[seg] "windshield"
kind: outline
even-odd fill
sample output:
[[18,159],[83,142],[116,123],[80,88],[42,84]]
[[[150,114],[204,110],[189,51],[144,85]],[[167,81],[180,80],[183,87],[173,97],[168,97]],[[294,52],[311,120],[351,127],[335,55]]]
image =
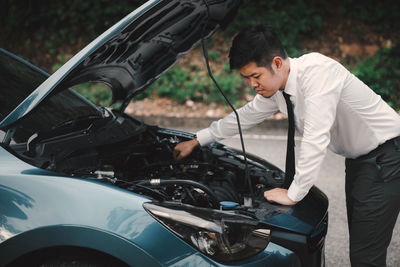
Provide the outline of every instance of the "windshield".
[[[2,141],[2,137],[8,129],[16,129],[12,139],[13,143],[24,143],[35,133],[40,131],[49,129],[63,122],[75,119],[79,117],[96,116],[101,116],[101,112],[92,104],[71,89],[67,89],[56,93],[49,97],[23,118],[12,124],[2,129],[0,133],[0,141]],[[47,79],[48,75],[32,65],[1,49],[0,50],[0,122],[13,110],[43,82]]]

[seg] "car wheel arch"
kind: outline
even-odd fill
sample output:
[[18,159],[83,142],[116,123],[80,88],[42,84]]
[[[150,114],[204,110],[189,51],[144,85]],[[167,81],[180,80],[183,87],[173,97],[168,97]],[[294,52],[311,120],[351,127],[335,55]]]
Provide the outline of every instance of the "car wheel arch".
[[128,267],[129,265],[112,256],[113,255],[106,254],[97,250],[91,249],[84,247],[62,246],[55,247],[44,248],[30,252],[19,257],[7,265],[8,267],[17,266],[67,266],[72,265],[77,267],[82,266],[105,266]]
[[43,227],[28,231],[13,237],[0,244],[0,266],[10,264],[17,260],[21,260],[26,256],[32,255],[35,253],[41,253],[45,250],[59,249],[61,248],[78,249],[100,253],[118,260],[125,263],[130,266],[135,262],[139,266],[161,266],[161,264],[145,251],[132,242],[124,238],[113,233],[102,230],[89,227],[73,225],[59,225]]

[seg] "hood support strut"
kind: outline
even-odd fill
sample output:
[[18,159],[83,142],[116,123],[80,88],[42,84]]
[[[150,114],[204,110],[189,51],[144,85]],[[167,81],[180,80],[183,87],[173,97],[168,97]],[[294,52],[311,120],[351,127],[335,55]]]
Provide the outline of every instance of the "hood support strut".
[[[205,45],[204,38],[202,38],[201,41],[203,50],[203,54],[206,62],[206,66],[210,77],[218,89],[235,114],[236,116],[238,127],[240,138],[245,164],[245,178],[248,184],[250,193],[250,198],[246,198],[244,201],[246,206],[248,206],[252,207],[255,203],[254,199],[255,199],[254,193],[251,180],[249,174],[247,158],[243,138],[239,116],[236,110],[232,104],[230,102],[224,93],[215,79],[212,73],[211,69],[209,65],[208,54],[207,49]],[[207,0],[203,0],[207,8],[207,13],[209,17],[209,6],[207,2]],[[206,25],[206,23],[203,27],[203,34]]]

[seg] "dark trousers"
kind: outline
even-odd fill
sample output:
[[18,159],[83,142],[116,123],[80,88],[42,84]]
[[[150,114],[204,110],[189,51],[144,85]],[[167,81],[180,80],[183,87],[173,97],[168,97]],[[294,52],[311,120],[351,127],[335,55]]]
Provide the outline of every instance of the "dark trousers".
[[346,199],[348,222],[350,237],[350,259],[352,267],[367,266],[386,266],[386,254],[392,235],[393,230],[400,210],[400,136],[388,141],[369,153],[356,159],[346,159]]

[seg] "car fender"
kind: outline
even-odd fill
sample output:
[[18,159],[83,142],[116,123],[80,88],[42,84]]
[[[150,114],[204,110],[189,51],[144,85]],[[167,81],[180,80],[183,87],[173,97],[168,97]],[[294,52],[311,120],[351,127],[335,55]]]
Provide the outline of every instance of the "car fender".
[[0,244],[0,260],[1,264],[7,264],[27,254],[44,248],[65,246],[87,248],[102,252],[110,255],[130,265],[141,266],[161,266],[159,262],[135,244],[112,233],[104,231],[100,229],[90,228],[84,226],[74,225],[56,225],[52,226],[44,227],[25,232],[10,239]]

